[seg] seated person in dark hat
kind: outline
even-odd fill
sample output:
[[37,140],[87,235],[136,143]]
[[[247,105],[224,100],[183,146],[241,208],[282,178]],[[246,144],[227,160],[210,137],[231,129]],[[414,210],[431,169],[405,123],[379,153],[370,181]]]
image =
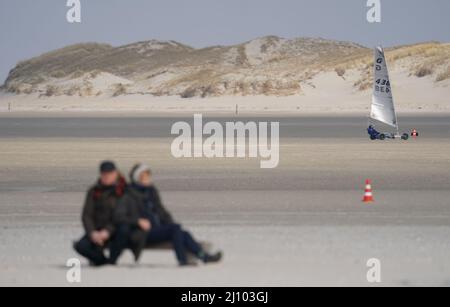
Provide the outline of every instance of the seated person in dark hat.
[[74,244],[74,249],[81,255],[88,259],[93,266],[103,266],[112,262],[106,257],[104,251],[108,246],[115,233],[114,215],[118,201],[124,196],[126,188],[126,181],[121,175],[112,161],[104,161],[100,167],[100,177],[98,181],[87,193],[82,215],[82,222],[85,230],[85,234],[79,241]]

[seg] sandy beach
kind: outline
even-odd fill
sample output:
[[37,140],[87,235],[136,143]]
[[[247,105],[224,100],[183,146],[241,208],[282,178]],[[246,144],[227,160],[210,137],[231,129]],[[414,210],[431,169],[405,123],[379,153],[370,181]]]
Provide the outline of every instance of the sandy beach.
[[[169,251],[147,251],[138,267],[133,264],[128,253],[117,268],[90,269],[84,261],[81,286],[103,285],[142,286],[260,286],[345,285],[368,286],[366,261],[371,258],[379,258],[382,265],[382,285],[405,286],[429,285],[450,286],[449,242],[450,228],[449,186],[450,178],[449,120],[445,117],[401,117],[406,129],[415,124],[424,137],[406,142],[370,142],[364,134],[365,119],[360,117],[284,118],[270,117],[281,122],[280,165],[276,170],[260,170],[258,160],[242,159],[174,159],[170,153],[171,138],[163,133],[176,118],[127,117],[120,122],[90,113],[90,117],[28,116],[1,116],[0,123],[10,128],[0,131],[0,272],[0,285],[47,285],[70,286],[66,279],[66,260],[77,256],[71,248],[71,242],[82,234],[80,212],[86,188],[95,181],[97,164],[103,158],[114,158],[125,173],[136,161],[147,161],[152,167],[165,202],[179,221],[199,238],[213,242],[225,251],[225,261],[218,265],[185,269],[178,268],[174,256]],[[361,202],[366,177],[373,180],[375,203],[368,205]],[[120,134],[124,127],[135,127],[136,138]],[[152,131],[145,135],[147,121],[152,123]],[[113,128],[107,133],[101,128],[110,126],[114,122]],[[53,129],[54,134],[45,133],[46,129]],[[318,125],[329,129],[315,129]]]

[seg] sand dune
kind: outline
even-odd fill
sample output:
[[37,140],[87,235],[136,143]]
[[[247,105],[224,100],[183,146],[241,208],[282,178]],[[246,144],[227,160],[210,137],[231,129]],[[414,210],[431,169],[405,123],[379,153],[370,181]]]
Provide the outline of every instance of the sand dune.
[[[239,114],[266,113],[306,114],[312,113],[329,114],[352,113],[367,113],[370,106],[371,93],[370,89],[363,91],[356,90],[350,81],[356,80],[357,75],[349,72],[346,80],[332,72],[319,74],[307,82],[302,83],[303,93],[285,97],[277,97],[261,95],[255,96],[230,96],[184,99],[177,96],[157,97],[150,95],[133,94],[114,97],[103,96],[81,97],[75,96],[39,97],[39,94],[22,95],[8,94],[4,93],[0,94],[0,112],[71,112],[100,111],[123,112],[175,113],[184,113],[189,114],[194,112],[235,114],[237,107]],[[392,72],[393,89],[397,107],[399,112],[408,113],[420,112],[425,113],[450,113],[450,79],[436,84],[431,76],[420,78],[410,77],[407,71],[397,67]],[[98,84],[102,84],[99,78]]]
[[[139,102],[138,96],[144,96],[146,100],[154,100],[147,97],[175,96],[186,98],[235,97],[258,96],[280,97],[297,96],[304,97],[306,107],[317,108],[309,98],[325,98],[332,96],[343,100],[351,100],[353,95],[364,95],[371,86],[373,61],[372,50],[353,43],[313,38],[287,39],[269,36],[232,46],[219,46],[197,49],[174,42],[154,41],[142,42],[118,47],[96,44],[81,44],[67,47],[19,63],[10,73],[3,87],[9,93],[29,95],[33,98],[63,97],[75,102],[76,97],[97,98],[92,104],[107,98],[121,97],[120,101]],[[427,89],[428,96],[432,96],[428,89],[437,89],[439,97],[443,88],[448,90],[450,75],[450,44],[436,43],[424,43],[387,49],[387,56],[390,68],[403,76],[394,80],[394,84],[408,92],[422,92]],[[284,105],[286,101],[279,101],[277,105]],[[300,107],[305,108],[302,102]]]

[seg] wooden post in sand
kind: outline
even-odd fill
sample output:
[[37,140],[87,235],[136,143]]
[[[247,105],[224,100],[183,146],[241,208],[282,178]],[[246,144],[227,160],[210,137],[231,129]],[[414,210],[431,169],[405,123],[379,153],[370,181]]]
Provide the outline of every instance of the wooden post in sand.
[[235,114],[238,115],[238,104],[236,104]]
[[12,110],[11,103],[8,103],[8,112],[11,112]]

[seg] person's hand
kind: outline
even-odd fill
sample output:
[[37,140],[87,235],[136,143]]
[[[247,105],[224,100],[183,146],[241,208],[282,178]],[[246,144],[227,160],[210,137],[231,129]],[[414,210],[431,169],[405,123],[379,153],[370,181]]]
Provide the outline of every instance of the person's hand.
[[100,232],[100,236],[102,243],[102,245],[107,241],[110,239],[110,235],[109,231],[105,230],[101,230]]
[[143,230],[143,231],[148,232],[151,230],[151,224],[149,220],[147,219],[139,219],[138,222],[139,227]]
[[106,230],[103,230],[99,231],[95,231],[91,233],[90,238],[93,243],[99,246],[104,246],[106,241],[108,241],[110,237],[110,233]]
[[102,239],[101,235],[99,231],[93,231],[90,235],[90,240],[95,244],[99,246],[103,245],[102,244]]

